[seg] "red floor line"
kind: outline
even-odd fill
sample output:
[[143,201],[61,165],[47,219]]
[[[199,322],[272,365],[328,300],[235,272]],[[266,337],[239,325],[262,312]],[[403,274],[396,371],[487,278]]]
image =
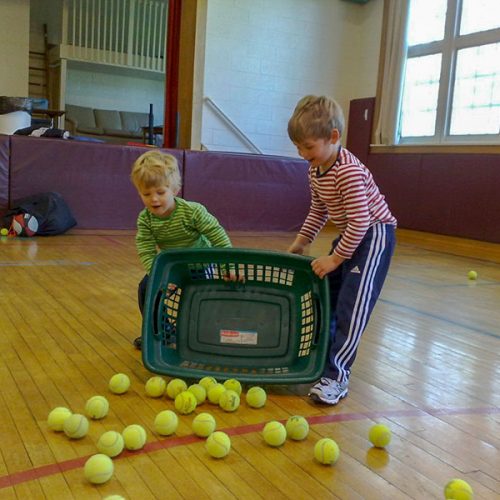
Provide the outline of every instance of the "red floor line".
[[[343,413],[306,417],[310,425],[336,422],[383,418],[410,417],[467,415],[474,414],[483,415],[500,413],[500,408],[492,407],[479,407],[477,408],[447,408],[437,409],[433,408],[400,410],[376,411],[357,413]],[[21,483],[82,467],[90,455],[87,456],[47,465],[6,475],[0,477],[0,489],[11,487]],[[136,451],[123,451],[115,460],[137,455],[189,444],[203,440],[193,435],[168,438],[146,444],[143,449]],[[221,429],[229,435],[241,435],[260,431],[266,422],[256,424],[244,425],[232,428]]]

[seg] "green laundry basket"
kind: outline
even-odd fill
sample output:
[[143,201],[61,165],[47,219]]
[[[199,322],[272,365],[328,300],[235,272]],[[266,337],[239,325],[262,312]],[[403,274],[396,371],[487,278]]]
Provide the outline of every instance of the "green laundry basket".
[[[298,384],[312,382],[321,376],[325,364],[329,338],[329,292],[327,280],[320,280],[311,269],[311,258],[289,254],[259,250],[210,248],[160,251],[154,262],[147,289],[142,332],[143,336],[142,353],[144,365],[152,372],[181,378],[198,379],[204,376],[213,376],[218,379],[236,378],[245,383],[276,384]],[[225,277],[230,270],[240,281],[228,281]]]

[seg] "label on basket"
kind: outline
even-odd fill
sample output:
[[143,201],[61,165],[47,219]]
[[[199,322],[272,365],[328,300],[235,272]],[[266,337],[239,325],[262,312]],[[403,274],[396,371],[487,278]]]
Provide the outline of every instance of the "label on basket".
[[236,344],[253,345],[257,345],[258,335],[256,331],[228,330],[220,330],[220,342],[226,344]]

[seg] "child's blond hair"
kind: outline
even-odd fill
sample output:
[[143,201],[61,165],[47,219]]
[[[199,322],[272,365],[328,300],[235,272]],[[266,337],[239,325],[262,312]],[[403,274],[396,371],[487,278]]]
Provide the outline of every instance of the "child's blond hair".
[[131,179],[137,190],[165,185],[171,189],[176,193],[180,191],[181,185],[181,178],[178,163],[175,157],[169,154],[158,151],[148,151],[137,158],[132,167]]
[[299,100],[291,117],[288,123],[288,134],[291,140],[296,144],[301,143],[308,139],[330,139],[334,128],[339,131],[340,136],[342,136],[345,124],[344,116],[341,106],[333,99],[326,96],[320,96],[308,95]]

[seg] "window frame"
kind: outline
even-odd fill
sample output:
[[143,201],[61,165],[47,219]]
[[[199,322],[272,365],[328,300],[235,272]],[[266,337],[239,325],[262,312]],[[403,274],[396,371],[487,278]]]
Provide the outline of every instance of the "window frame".
[[[489,30],[460,35],[461,12],[462,0],[448,0],[444,35],[442,40],[407,47],[403,68],[408,59],[421,56],[441,54],[442,58],[436,114],[435,134],[431,136],[413,136],[401,137],[401,101],[404,85],[404,69],[398,90],[398,94],[392,98],[399,100],[396,128],[396,146],[447,146],[454,145],[461,146],[484,145],[500,146],[500,134],[468,135],[450,135],[451,109],[453,101],[453,95],[457,57],[458,51],[466,48],[500,42],[500,27]],[[380,90],[384,83],[382,69],[379,73],[379,82],[377,90],[377,103],[379,102]],[[383,35],[381,47],[381,53],[383,55],[387,41]],[[386,13],[387,9],[384,9],[384,26],[387,22]],[[383,57],[381,57],[381,69],[384,63]],[[380,111],[377,105],[376,114]],[[406,9],[410,8],[409,1]]]

